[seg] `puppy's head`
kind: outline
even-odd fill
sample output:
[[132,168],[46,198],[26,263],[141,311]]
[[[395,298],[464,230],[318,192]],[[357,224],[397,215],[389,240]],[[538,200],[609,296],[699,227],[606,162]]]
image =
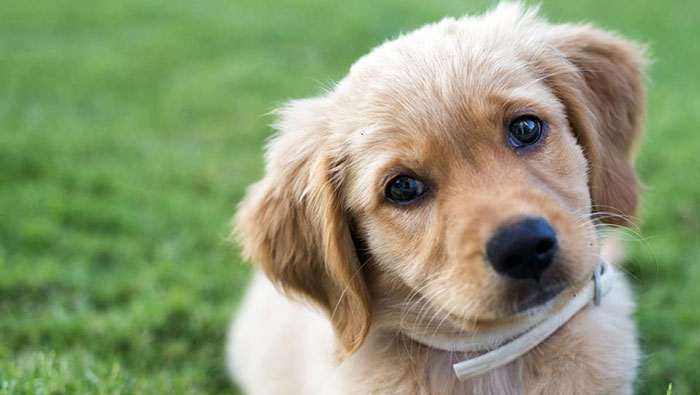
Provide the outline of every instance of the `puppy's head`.
[[356,63],[334,91],[322,97],[293,102],[280,111],[279,134],[268,145],[265,177],[252,187],[239,209],[236,221],[244,256],[264,271],[271,280],[290,293],[310,299],[327,311],[345,356],[360,347],[371,322],[379,327],[407,330],[440,326],[456,332],[492,331],[522,311],[542,304],[566,287],[588,277],[597,263],[599,250],[595,229],[597,223],[628,225],[636,210],[638,181],[630,164],[634,143],[639,138],[644,102],[640,71],[643,51],[635,44],[588,26],[550,25],[516,5],[502,5],[480,18],[445,19],[380,46]]

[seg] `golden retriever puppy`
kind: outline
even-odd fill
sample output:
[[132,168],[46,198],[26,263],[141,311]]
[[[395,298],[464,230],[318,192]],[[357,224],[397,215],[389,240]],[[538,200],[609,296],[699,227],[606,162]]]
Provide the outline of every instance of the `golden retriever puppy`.
[[268,143],[265,177],[250,188],[235,217],[235,231],[245,256],[258,270],[231,330],[227,356],[233,376],[249,394],[631,394],[638,356],[630,293],[623,277],[615,272],[611,289],[598,307],[590,303],[543,342],[513,361],[461,382],[451,365],[496,348],[515,336],[513,328],[546,310],[558,296],[588,282],[602,255],[597,229],[606,224],[629,226],[637,208],[638,181],[630,161],[645,118],[642,81],[643,47],[587,25],[550,24],[519,4],[502,4],[482,16],[445,19],[380,45],[353,65],[348,75],[331,91],[319,97],[291,102],[279,111],[278,134]]

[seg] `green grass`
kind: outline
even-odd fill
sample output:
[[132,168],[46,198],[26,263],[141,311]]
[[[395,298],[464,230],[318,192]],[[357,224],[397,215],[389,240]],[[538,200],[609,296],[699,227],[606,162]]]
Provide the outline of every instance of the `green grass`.
[[[226,327],[244,288],[249,270],[225,242],[229,219],[246,186],[262,174],[261,150],[271,119],[261,116],[287,99],[314,95],[330,82],[341,78],[355,59],[385,39],[446,15],[485,10],[487,2],[395,0],[327,3],[237,0],[177,1],[152,0],[86,1],[57,0],[40,2],[5,1],[0,4],[0,382],[0,393],[233,393],[223,367],[223,344]],[[648,132],[637,166],[647,186],[641,229],[648,242],[633,244],[628,270],[640,302],[637,317],[645,356],[636,385],[640,394],[661,394],[672,384],[676,395],[700,393],[700,257],[700,175],[698,119],[700,80],[696,71],[700,60],[700,12],[696,0],[665,2],[608,0],[576,1],[546,1],[542,11],[555,21],[589,21],[651,44],[656,62],[650,70]]]

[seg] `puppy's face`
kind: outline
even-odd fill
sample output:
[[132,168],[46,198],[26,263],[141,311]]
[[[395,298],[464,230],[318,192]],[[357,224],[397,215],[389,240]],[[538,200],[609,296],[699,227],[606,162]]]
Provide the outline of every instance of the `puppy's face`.
[[[564,106],[526,62],[514,54],[494,56],[467,50],[462,53],[440,52],[440,43],[436,41],[434,58],[393,59],[394,63],[382,58],[353,72],[371,74],[371,78],[348,79],[339,91],[339,102],[343,112],[365,115],[330,124],[345,137],[342,198],[354,225],[354,235],[367,251],[371,282],[377,283],[376,292],[389,299],[387,305],[399,306],[396,289],[405,286],[410,293],[421,295],[430,305],[453,320],[470,329],[513,314],[546,301],[564,287],[589,276],[597,262],[598,247],[589,215],[591,203],[588,185],[588,163],[568,122]],[[401,72],[407,63],[421,72]]]
[[643,94],[639,76],[640,51],[634,44],[588,27],[552,26],[511,4],[479,18],[446,19],[379,47],[357,62],[333,92],[320,98],[297,102],[282,110],[281,133],[268,148],[266,177],[250,191],[240,208],[237,223],[246,256],[265,271],[272,280],[294,294],[310,298],[327,310],[345,353],[358,349],[371,323],[386,328],[411,331],[436,325],[458,331],[498,330],[500,323],[511,322],[522,312],[545,303],[564,288],[589,277],[599,257],[593,218],[604,211],[613,215],[597,219],[618,224],[635,213],[637,180],[628,160],[643,117]]

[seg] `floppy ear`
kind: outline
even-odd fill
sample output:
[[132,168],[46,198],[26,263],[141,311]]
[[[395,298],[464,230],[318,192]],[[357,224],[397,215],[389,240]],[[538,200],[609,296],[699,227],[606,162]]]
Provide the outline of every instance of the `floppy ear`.
[[329,132],[323,121],[328,105],[324,97],[293,102],[280,111],[282,119],[275,125],[279,132],[269,143],[266,153],[266,171],[263,179],[251,187],[240,205],[235,219],[236,233],[243,247],[243,256],[265,272],[272,282],[293,295],[305,297],[320,305],[329,316],[339,342],[339,353],[341,358],[357,350],[363,342],[370,324],[370,310],[368,294],[338,191],[337,181],[332,173],[337,160],[329,156],[328,140]]
[[644,48],[614,35],[588,26],[559,25],[550,30],[550,39],[553,43],[556,60],[550,59],[544,63],[547,80],[565,105],[570,125],[584,149],[590,167],[589,184],[594,212],[607,212],[613,215],[600,215],[601,222],[628,226],[633,225],[638,203],[638,193],[639,183],[632,164],[635,146],[641,135],[645,111],[645,102],[641,68],[645,58]]

